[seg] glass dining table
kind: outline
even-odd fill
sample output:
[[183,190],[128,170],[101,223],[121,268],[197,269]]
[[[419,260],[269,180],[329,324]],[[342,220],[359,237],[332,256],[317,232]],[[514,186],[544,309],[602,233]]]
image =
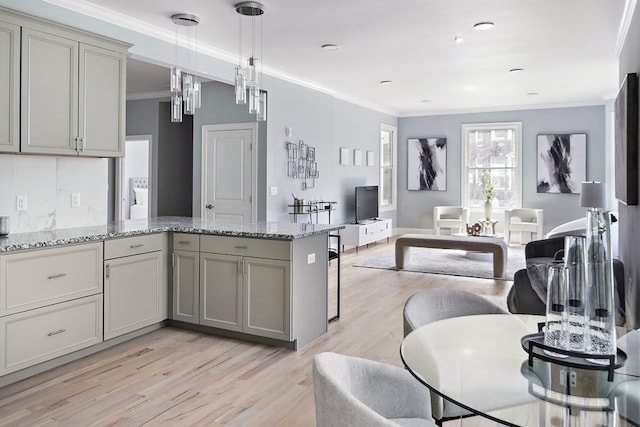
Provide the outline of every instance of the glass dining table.
[[[469,414],[483,417],[499,424],[515,426],[640,426],[640,354],[629,354],[625,365],[615,370],[613,380],[609,382],[606,370],[594,370],[589,367],[573,367],[534,358],[530,367],[527,353],[521,344],[521,337],[538,331],[538,324],[545,319],[541,316],[497,314],[468,316],[445,319],[419,327],[406,336],[401,345],[400,352],[403,363],[413,376],[436,394],[460,407]],[[462,416],[461,425],[477,425],[477,419]],[[630,340],[640,343],[640,331],[628,331]]]

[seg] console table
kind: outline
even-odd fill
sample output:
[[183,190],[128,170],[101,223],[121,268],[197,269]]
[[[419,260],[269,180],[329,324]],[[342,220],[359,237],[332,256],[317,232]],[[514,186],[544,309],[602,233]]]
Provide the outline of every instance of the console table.
[[293,216],[293,222],[298,223],[298,217],[301,216],[305,219],[308,214],[309,223],[314,223],[313,219],[315,213],[315,223],[319,225],[319,217],[320,213],[328,213],[328,224],[331,224],[331,212],[335,210],[337,202],[333,201],[310,201],[302,204],[293,204],[287,205],[290,211],[289,214]]
[[343,252],[344,250],[344,246],[354,246],[357,253],[359,246],[366,245],[386,238],[388,243],[392,232],[392,219],[380,219],[370,220],[364,223],[352,224],[345,224],[344,229],[340,231],[342,239]]

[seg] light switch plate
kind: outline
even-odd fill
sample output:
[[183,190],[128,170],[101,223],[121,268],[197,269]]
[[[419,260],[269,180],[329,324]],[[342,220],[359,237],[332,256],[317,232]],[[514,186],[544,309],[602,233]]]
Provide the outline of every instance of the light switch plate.
[[315,253],[312,253],[307,255],[307,262],[308,264],[312,264],[315,263]]
[[18,195],[17,198],[16,207],[17,211],[26,211],[27,209],[27,196],[25,195]]
[[271,196],[277,196],[278,194],[278,187],[276,186],[271,186],[270,188],[270,192]]
[[288,126],[286,126],[285,129],[285,136],[287,137],[291,137],[292,135],[292,128]]
[[72,193],[71,198],[71,207],[80,207],[81,205],[80,197],[80,193]]

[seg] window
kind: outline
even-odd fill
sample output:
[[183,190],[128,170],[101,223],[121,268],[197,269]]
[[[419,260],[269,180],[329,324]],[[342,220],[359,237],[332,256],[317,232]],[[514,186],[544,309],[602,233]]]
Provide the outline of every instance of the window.
[[391,211],[397,209],[397,191],[396,187],[397,177],[397,127],[385,124],[380,124],[380,211]]
[[462,136],[464,156],[462,183],[462,200],[464,205],[470,207],[482,207],[486,199],[485,190],[488,184],[493,184],[492,205],[496,208],[501,209],[516,208],[521,206],[521,141],[522,127],[521,122],[502,123],[462,124]]

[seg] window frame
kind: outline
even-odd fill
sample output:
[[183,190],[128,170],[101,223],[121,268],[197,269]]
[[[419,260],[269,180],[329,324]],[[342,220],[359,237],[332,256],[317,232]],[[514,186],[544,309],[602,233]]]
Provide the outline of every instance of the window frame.
[[[515,183],[516,193],[515,208],[522,208],[522,152],[522,122],[492,122],[490,123],[465,123],[461,125],[462,158],[461,177],[461,201],[463,206],[466,206],[475,211],[480,211],[483,207],[469,207],[468,193],[469,181],[468,183],[469,169],[468,159],[469,151],[469,141],[467,137],[471,131],[481,131],[510,129],[515,131],[515,153],[516,157],[515,166]],[[493,209],[502,212],[504,208]],[[498,169],[512,169],[510,168],[495,168]]]
[[[397,211],[397,195],[398,191],[397,178],[398,161],[397,154],[397,126],[384,123],[380,123],[379,134],[380,141],[379,142],[379,212]],[[388,132],[391,136],[391,143],[392,147],[391,152],[391,166],[383,166],[382,157],[382,132]],[[391,177],[392,199],[391,203],[387,205],[382,204],[383,185],[384,169],[391,169]]]

